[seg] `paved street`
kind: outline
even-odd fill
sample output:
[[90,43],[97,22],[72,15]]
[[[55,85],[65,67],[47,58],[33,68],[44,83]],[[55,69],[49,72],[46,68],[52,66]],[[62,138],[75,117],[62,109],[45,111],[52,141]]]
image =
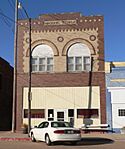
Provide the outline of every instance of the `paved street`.
[[108,142],[102,143],[98,144],[100,143],[95,143],[94,140],[90,140],[86,143],[87,142],[83,143],[82,143],[78,145],[74,146],[67,144],[61,145],[63,144],[57,144],[52,146],[48,146],[44,143],[40,142],[34,143],[26,141],[18,141],[20,142],[12,141],[0,141],[0,149],[23,149],[21,148],[28,149],[45,149],[49,148],[54,149],[79,149],[83,148],[88,149],[124,149],[125,147],[124,148],[125,141],[121,141],[111,142],[110,143]]
[[90,134],[88,135],[84,135],[82,140],[78,145],[74,146],[71,145],[66,143],[65,144],[57,143],[51,146],[47,146],[46,144],[42,142],[38,142],[34,143],[30,141],[0,141],[0,149],[23,149],[21,148],[28,149],[45,149],[49,148],[54,149],[82,149],[80,148],[89,149],[124,149],[125,147],[125,135],[115,134]]

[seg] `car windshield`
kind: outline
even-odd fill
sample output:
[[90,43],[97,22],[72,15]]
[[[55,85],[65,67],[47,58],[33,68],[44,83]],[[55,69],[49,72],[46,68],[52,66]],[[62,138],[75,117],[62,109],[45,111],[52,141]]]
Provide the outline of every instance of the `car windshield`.
[[51,122],[51,127],[73,127],[69,124],[71,123],[65,122]]

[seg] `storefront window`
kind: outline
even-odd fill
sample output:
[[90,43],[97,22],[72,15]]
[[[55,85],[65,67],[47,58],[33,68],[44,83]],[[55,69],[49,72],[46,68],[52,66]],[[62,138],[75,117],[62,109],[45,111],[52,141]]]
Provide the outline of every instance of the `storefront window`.
[[97,118],[99,116],[98,109],[77,109],[77,118]]
[[[45,118],[45,110],[43,109],[31,109],[31,118]],[[24,109],[24,118],[28,118],[28,109]]]

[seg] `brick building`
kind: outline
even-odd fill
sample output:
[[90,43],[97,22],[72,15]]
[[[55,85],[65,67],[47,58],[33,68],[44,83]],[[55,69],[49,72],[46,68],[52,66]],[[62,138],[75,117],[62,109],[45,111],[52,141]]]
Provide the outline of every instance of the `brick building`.
[[[31,34],[32,42],[31,40],[32,54],[32,79],[31,83],[32,87],[31,114],[31,124],[35,125],[44,120],[61,120],[72,121],[76,127],[80,127],[83,123],[85,119],[91,119],[93,124],[102,124],[106,123],[105,87],[104,57],[104,27],[103,16],[83,16],[79,13],[64,13],[62,14],[47,14],[39,16],[37,19],[32,19],[31,26]],[[17,85],[16,116],[16,130],[20,130],[22,123],[28,123],[27,113],[28,109],[28,83],[29,61],[29,24],[28,20],[19,20],[18,43],[18,54],[17,61],[18,59],[17,74]]]
[[13,67],[6,61],[2,58],[0,56],[0,120],[1,118],[0,123],[0,130],[11,130],[12,126],[11,127],[12,123],[12,108],[13,92]]

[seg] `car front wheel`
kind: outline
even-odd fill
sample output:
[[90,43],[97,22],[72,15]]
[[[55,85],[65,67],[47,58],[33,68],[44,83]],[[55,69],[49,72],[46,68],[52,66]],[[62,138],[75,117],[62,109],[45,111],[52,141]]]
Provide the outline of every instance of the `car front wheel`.
[[32,132],[31,137],[32,142],[36,142],[36,140],[33,133]]
[[45,136],[45,141],[47,145],[51,145],[51,141],[48,134]]

